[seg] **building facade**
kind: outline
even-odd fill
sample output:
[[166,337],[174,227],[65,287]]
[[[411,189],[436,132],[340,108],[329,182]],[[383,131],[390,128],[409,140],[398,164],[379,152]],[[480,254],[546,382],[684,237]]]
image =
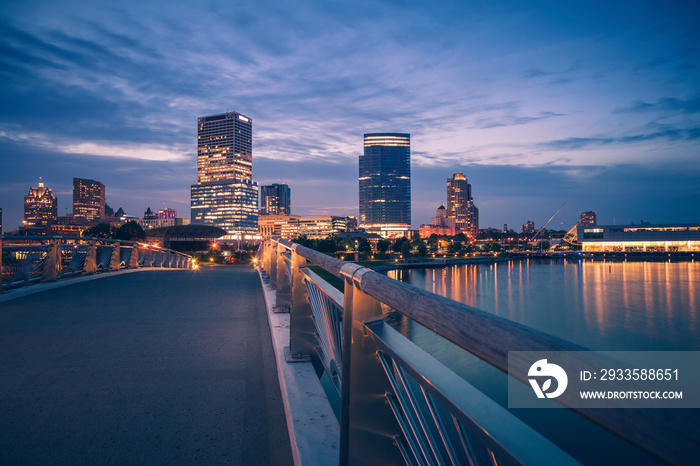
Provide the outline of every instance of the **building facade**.
[[410,155],[410,135],[403,133],[373,133],[364,135],[364,152],[359,159],[359,193],[360,227],[382,234],[391,231],[407,231],[411,225],[411,178]]
[[533,221],[528,220],[522,227],[522,230],[521,230],[523,234],[534,234],[535,230],[535,225]]
[[285,184],[275,184],[260,187],[260,215],[290,215],[291,211],[290,204],[291,195],[289,186]]
[[223,239],[239,239],[244,236],[257,236],[258,202],[258,185],[252,181],[252,119],[234,112],[198,117],[197,162],[197,184],[191,186],[191,223],[209,225],[224,229],[228,233]]
[[57,215],[57,197],[53,194],[52,190],[45,187],[43,182],[40,182],[37,188],[32,187],[24,200],[24,223],[25,227],[46,227],[56,222]]
[[473,201],[471,185],[463,173],[455,173],[452,178],[447,178],[447,217],[454,219],[455,225],[455,230],[463,233],[473,239],[477,239],[479,227],[479,212]]
[[73,216],[83,218],[88,221],[104,217],[105,215],[105,185],[97,181],[77,178],[73,178]]
[[593,226],[597,225],[597,215],[595,211],[590,211],[586,212],[581,212],[579,225],[586,226]]
[[167,208],[168,207],[161,209],[158,211],[157,218],[161,220],[164,220],[177,218],[177,212],[175,209]]
[[258,184],[248,180],[235,180],[202,183],[191,186],[191,223],[214,226],[223,229],[227,232],[227,236],[245,234],[257,234],[258,230]]
[[700,252],[700,224],[645,224],[639,225],[577,226],[578,239],[581,243],[583,252]]
[[198,183],[202,183],[235,179],[252,181],[252,120],[234,111],[221,114],[207,116],[198,118],[197,155]]
[[456,234],[455,219],[447,216],[447,210],[443,203],[436,211],[436,215],[431,220],[430,225],[421,225],[419,229],[419,236],[422,238],[428,238],[434,234],[441,236],[453,236]]
[[324,239],[330,236],[334,236],[340,233],[351,232],[355,230],[357,225],[357,218],[350,216],[346,217],[340,216],[319,216],[303,217],[296,215],[268,215],[259,217],[259,232],[262,237],[279,236],[284,239],[291,240],[301,236],[305,236],[309,239]]

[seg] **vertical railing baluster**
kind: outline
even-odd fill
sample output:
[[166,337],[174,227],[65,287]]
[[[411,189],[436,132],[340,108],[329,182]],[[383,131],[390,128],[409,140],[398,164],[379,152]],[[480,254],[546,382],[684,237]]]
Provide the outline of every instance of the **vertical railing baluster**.
[[112,246],[112,253],[110,263],[108,269],[111,270],[119,270],[121,261],[120,250],[120,242],[115,242]]

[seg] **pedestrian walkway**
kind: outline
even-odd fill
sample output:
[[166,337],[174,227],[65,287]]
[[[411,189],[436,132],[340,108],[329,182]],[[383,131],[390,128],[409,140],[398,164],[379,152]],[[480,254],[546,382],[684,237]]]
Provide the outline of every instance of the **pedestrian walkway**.
[[0,303],[0,465],[149,464],[283,465],[293,463],[260,281],[256,272],[248,265],[220,267],[204,267],[197,271],[150,270],[84,282]]

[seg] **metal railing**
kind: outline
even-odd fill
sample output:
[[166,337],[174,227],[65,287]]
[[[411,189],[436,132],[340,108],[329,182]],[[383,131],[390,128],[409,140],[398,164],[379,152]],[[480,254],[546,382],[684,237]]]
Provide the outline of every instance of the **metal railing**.
[[0,291],[39,282],[117,270],[147,267],[172,268],[191,268],[194,264],[192,257],[182,253],[144,243],[97,238],[46,236],[23,237],[19,236],[0,236],[1,276]]
[[[277,289],[277,305],[280,310],[290,309],[290,341],[287,362],[310,360],[321,365],[337,390],[340,400],[340,464],[453,464],[521,464],[552,465],[579,464],[576,460],[391,327],[383,318],[387,310],[397,311],[507,374],[507,351],[576,351],[582,348],[538,331],[390,278],[363,267],[342,261],[286,240],[271,237],[258,250],[258,262],[271,287]],[[569,408],[636,446],[665,461],[676,463],[692,462],[698,438],[698,431],[689,432],[685,418],[692,410],[587,409]],[[344,292],[339,291],[308,268],[312,264],[343,280]]]

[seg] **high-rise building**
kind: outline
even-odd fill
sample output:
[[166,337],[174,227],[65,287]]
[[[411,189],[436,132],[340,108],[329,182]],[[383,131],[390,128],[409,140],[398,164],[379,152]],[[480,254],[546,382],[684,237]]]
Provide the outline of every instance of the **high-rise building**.
[[528,220],[522,227],[522,233],[525,234],[534,234],[535,230],[535,225],[533,221]]
[[240,180],[234,179],[227,181],[200,183],[191,187],[191,224],[203,224],[215,226],[226,230],[229,235],[252,234],[258,234],[258,185],[250,180]]
[[105,185],[97,181],[77,178],[73,178],[73,216],[83,218],[89,221],[105,216]]
[[52,190],[45,187],[43,182],[39,182],[38,188],[30,188],[29,193],[24,200],[24,222],[26,227],[37,227],[48,226],[56,221],[57,213],[57,198],[52,192]]
[[250,234],[257,235],[258,201],[258,184],[252,181],[252,120],[236,112],[230,112],[198,118],[198,163],[198,183],[191,186],[191,223],[212,225],[226,230],[231,239],[235,236]]
[[589,211],[587,212],[581,212],[580,216],[581,216],[580,220],[579,225],[586,226],[593,226],[597,225],[596,211]]
[[359,160],[359,193],[360,227],[375,231],[383,232],[407,230],[411,227],[411,179],[410,156],[410,135],[403,133],[373,133],[364,135],[364,151]]
[[288,185],[275,183],[270,186],[260,186],[260,215],[290,215],[290,189]]
[[198,118],[197,161],[198,165],[198,183],[236,179],[243,180],[252,180],[252,120],[235,112],[226,113],[208,116]]
[[452,178],[447,178],[447,217],[455,219],[455,228],[471,238],[476,239],[478,234],[479,226],[479,214],[478,209],[474,204],[472,194],[471,185],[463,173],[455,173]]

